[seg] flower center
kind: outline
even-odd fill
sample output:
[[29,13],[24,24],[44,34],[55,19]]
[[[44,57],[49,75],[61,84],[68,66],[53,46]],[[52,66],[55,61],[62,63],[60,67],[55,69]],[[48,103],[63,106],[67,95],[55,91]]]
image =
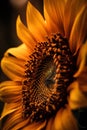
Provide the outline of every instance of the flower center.
[[49,39],[48,37],[46,42],[37,43],[39,44],[35,47],[35,49],[33,53],[30,57],[30,59],[31,60],[27,61],[25,74],[25,78],[23,82],[22,92],[23,102],[23,114],[25,118],[29,118],[30,120],[30,122],[39,121],[44,121],[42,120],[48,119],[52,116],[62,107],[64,107],[65,104],[67,104],[67,94],[68,96],[67,88],[69,85],[73,80],[73,76],[75,68],[75,60],[73,60],[73,57],[71,52],[69,48],[69,45],[67,39],[63,37],[59,34],[53,34]]

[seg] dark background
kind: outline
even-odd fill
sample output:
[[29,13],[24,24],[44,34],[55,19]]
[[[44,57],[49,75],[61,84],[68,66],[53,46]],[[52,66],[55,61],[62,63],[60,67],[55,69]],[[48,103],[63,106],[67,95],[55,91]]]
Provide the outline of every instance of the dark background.
[[[2,59],[4,53],[8,48],[18,46],[21,42],[18,38],[16,34],[16,20],[19,13],[21,16],[21,18],[24,24],[26,24],[26,19],[25,15],[26,13],[26,9],[27,1],[24,5],[20,6],[15,6],[9,1],[11,0],[1,0],[0,3],[0,60],[1,62],[1,57]],[[83,108],[85,109],[81,109],[74,111],[74,113],[75,115],[78,120],[78,123],[80,130],[87,130],[87,109]],[[42,4],[43,6],[43,1],[41,0],[31,0],[32,4],[42,13],[43,11]],[[0,67],[0,82],[3,81],[7,80],[7,78],[3,73]],[[1,101],[0,103],[0,112],[1,112],[3,107],[3,103]]]

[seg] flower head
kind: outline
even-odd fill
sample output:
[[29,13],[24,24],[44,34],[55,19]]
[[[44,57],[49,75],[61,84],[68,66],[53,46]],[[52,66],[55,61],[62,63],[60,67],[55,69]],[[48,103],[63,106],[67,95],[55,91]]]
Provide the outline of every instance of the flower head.
[[0,99],[5,102],[5,105],[2,114],[1,119],[3,120],[5,116],[6,118],[5,122],[3,126],[3,130],[9,130],[9,129],[13,130],[17,129],[30,130],[38,130],[42,129],[51,130],[69,130],[78,129],[77,122],[73,115],[71,110],[81,107],[87,107],[87,85],[85,76],[87,72],[87,66],[86,59],[87,53],[86,49],[87,45],[87,23],[86,25],[87,17],[87,1],[85,0],[44,0],[44,18],[40,13],[33,5],[29,2],[27,6],[26,16],[27,22],[27,27],[23,24],[19,15],[17,21],[17,33],[19,38],[21,39],[22,43],[19,47],[9,49],[5,54],[1,62],[1,67],[4,72],[12,81],[6,81],[0,84]]

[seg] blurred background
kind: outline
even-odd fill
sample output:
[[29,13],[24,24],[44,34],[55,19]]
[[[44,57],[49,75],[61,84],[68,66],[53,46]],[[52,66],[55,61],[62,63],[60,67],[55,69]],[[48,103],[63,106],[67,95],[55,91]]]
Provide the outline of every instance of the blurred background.
[[[3,56],[5,51],[9,48],[18,46],[21,42],[18,38],[16,32],[16,20],[18,15],[20,14],[22,20],[25,25],[26,25],[26,8],[28,0],[1,0],[0,3],[0,61]],[[78,121],[79,129],[82,130],[87,130],[87,109],[83,108],[85,109],[80,109],[73,112],[76,117]],[[30,0],[33,5],[42,13],[43,13],[43,0]],[[7,80],[7,78],[3,73],[0,67],[0,82],[3,81]],[[0,100],[0,113],[1,113],[3,106],[3,104]]]

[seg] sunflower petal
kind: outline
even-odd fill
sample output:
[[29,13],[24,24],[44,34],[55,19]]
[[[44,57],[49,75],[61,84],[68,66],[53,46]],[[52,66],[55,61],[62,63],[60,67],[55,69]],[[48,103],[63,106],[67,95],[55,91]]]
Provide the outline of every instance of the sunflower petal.
[[77,80],[79,84],[79,88],[84,95],[85,93],[86,98],[87,96],[87,75],[86,77],[87,73],[87,67],[86,65],[83,69],[83,70],[79,76],[78,76]]
[[30,31],[34,37],[35,37],[36,41],[44,41],[45,39],[46,34],[47,36],[46,23],[44,19],[38,10],[29,2],[27,8],[27,24]]
[[1,66],[3,71],[10,79],[15,80],[21,80],[23,78],[24,74],[24,68],[20,66],[17,64],[16,63],[20,61],[14,62],[12,62],[12,59],[8,57],[4,57],[1,62]]
[[52,130],[78,130],[77,123],[77,122],[69,108],[66,108],[62,109],[59,111],[58,112],[56,115],[56,116],[52,125],[52,127],[53,125]]
[[22,22],[20,18],[20,16],[18,16],[17,21],[17,25],[16,23],[17,27],[17,34],[21,41],[27,45],[30,50],[32,50],[32,48],[36,43],[35,39],[33,38],[27,27],[25,27],[25,26]]
[[[23,130],[24,126],[25,128],[27,124],[28,124],[29,120],[24,120],[20,122],[14,126],[11,130],[17,130],[22,129]],[[29,129],[28,128],[28,130],[29,130]]]
[[53,122],[54,119],[52,118],[51,117],[48,121],[46,128],[46,130],[52,130],[52,126]]
[[8,49],[5,54],[1,62],[1,67],[3,71],[10,79],[15,80],[21,80],[22,77],[23,79],[25,66],[26,60],[27,60],[29,55],[28,52],[28,51],[24,44],[22,45],[18,46],[20,47]]
[[23,130],[39,130],[43,129],[44,125],[45,127],[46,121],[45,121],[41,123],[36,123],[28,124],[25,128],[24,126]]
[[77,66],[79,66],[78,69],[79,67],[78,71],[74,74],[74,77],[78,77],[83,70],[84,67],[86,62],[87,52],[87,40],[82,46],[79,52],[78,58],[77,61]]
[[[21,100],[21,93],[22,89],[21,85],[17,82],[10,81],[6,81],[1,83],[0,84],[0,100],[5,101],[3,102],[11,103],[16,102]],[[19,84],[19,85],[18,86],[18,84]]]
[[[70,107],[72,108],[70,109],[77,109],[81,107],[87,107],[87,93],[86,95],[82,92],[80,88],[85,86],[79,86],[79,82],[76,82],[72,83],[72,84],[69,89],[71,89],[70,95],[68,99]],[[87,88],[87,85],[86,86]],[[87,92],[87,89],[86,90]]]
[[0,121],[1,120],[6,116],[12,113],[18,109],[17,105],[16,105],[13,103],[5,103],[3,111],[1,115]]
[[69,38],[71,30],[72,30],[72,28],[74,21],[77,16],[77,15],[80,11],[82,7],[83,8],[87,3],[87,1],[85,0],[66,0],[66,4],[64,12],[64,25],[65,35],[68,39]]
[[47,24],[47,26],[49,29],[51,33],[59,32],[63,35],[64,35],[63,20],[65,2],[64,0],[60,1],[62,0],[44,0],[44,13]]
[[15,125],[18,124],[24,120],[22,117],[22,108],[19,107],[16,111],[13,112],[8,115],[8,119],[4,122],[3,130],[9,130],[13,128],[14,128]]
[[8,54],[6,55],[10,54],[17,58],[22,59],[20,60],[24,60],[28,59],[29,52],[30,54],[31,52],[27,47],[25,44],[22,44],[17,47],[11,48],[7,50],[5,55]]
[[[11,57],[9,56],[16,57],[18,60],[25,61],[27,60],[29,55],[32,53],[27,47],[25,44],[22,44],[17,47],[11,48],[6,51],[4,55],[6,56],[4,57]],[[15,59],[14,58],[14,60],[15,60]]]
[[73,24],[70,36],[70,41],[69,39],[70,43],[70,47],[72,52],[74,53],[78,52],[77,51],[80,47],[86,40],[87,36],[87,23],[86,25],[87,21],[87,7],[86,6],[82,6],[82,7],[75,19],[74,24]]

